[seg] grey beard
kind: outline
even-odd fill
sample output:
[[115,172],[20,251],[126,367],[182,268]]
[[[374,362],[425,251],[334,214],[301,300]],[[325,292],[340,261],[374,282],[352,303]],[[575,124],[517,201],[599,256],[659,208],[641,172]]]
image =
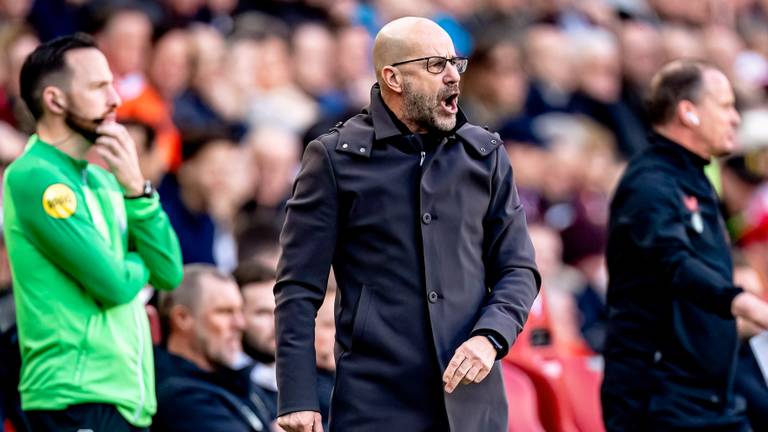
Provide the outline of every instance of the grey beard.
[[449,119],[442,119],[437,116],[436,111],[440,108],[440,104],[444,91],[439,92],[437,97],[433,100],[422,94],[415,91],[408,81],[405,81],[403,86],[404,94],[404,115],[411,121],[428,130],[434,130],[446,132],[452,131],[456,124],[456,116],[453,116]]

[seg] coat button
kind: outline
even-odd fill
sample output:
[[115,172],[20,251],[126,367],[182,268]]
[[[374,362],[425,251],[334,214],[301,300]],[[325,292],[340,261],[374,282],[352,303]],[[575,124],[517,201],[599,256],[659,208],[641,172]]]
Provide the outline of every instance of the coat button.
[[343,149],[347,149],[349,147],[348,143],[343,143],[342,146]]
[[486,148],[485,147],[481,147],[480,150],[481,153],[485,153],[486,152]]
[[492,139],[491,142],[491,144],[496,144],[497,142],[497,140],[496,139]]
[[366,149],[364,147],[360,147],[362,148],[359,148],[359,152],[361,153],[365,153]]
[[438,294],[434,291],[430,291],[428,295],[428,299],[430,303],[436,303],[438,299]]
[[432,220],[432,215],[429,213],[427,212],[422,215],[422,222],[426,225],[430,224]]

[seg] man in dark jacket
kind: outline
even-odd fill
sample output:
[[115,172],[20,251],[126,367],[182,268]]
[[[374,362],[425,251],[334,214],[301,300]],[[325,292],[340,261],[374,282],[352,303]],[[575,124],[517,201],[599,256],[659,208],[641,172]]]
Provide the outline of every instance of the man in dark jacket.
[[197,264],[185,266],[183,282],[175,292],[161,294],[160,315],[167,332],[167,350],[158,347],[155,352],[157,384],[158,409],[151,430],[161,432],[183,431],[236,432],[270,431],[273,420],[267,402],[255,391],[250,381],[250,369],[235,371],[233,367],[242,350],[241,341],[244,322],[241,297],[238,286],[232,278],[221,273],[212,265]]
[[602,395],[605,422],[609,431],[744,431],[747,427],[732,392],[737,346],[737,330],[735,317],[749,321],[761,328],[768,328],[768,306],[755,296],[734,285],[729,245],[715,192],[704,173],[704,167],[712,158],[728,154],[734,148],[734,133],[739,121],[731,85],[723,73],[709,65],[690,61],[678,61],[665,66],[653,79],[649,109],[654,130],[650,139],[650,147],[630,162],[612,201],[607,256],[610,281],[608,290],[609,332],[605,356],[606,364]]
[[401,18],[386,25],[375,38],[374,55],[378,84],[372,88],[369,108],[308,145],[287,211],[286,222],[281,237],[282,253],[275,290],[276,304],[279,424],[288,431],[321,431],[313,343],[315,314],[323,300],[330,266],[334,267],[339,296],[336,305],[336,383],[331,404],[330,429],[338,431],[501,431],[507,428],[506,401],[498,361],[514,342],[525,321],[540,282],[522,208],[513,182],[511,166],[498,136],[468,123],[457,107],[460,75],[467,67],[466,59],[456,57],[450,36],[433,22],[422,18]]

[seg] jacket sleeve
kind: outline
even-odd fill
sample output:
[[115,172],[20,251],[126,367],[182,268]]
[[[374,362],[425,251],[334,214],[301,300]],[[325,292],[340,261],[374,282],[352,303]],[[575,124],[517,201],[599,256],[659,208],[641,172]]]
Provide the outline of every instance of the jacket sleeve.
[[278,415],[299,411],[320,411],[316,388],[316,370],[314,344],[315,316],[323,300],[337,236],[337,188],[329,155],[323,144],[314,140],[307,147],[303,157],[301,170],[294,184],[293,194],[287,205],[286,219],[280,238],[282,253],[278,267],[277,283],[274,289],[276,300],[277,378],[279,391],[278,400]]
[[486,285],[489,290],[472,334],[488,334],[494,332],[503,338],[504,350],[498,354],[499,358],[504,356],[516,339],[526,321],[528,313],[539,290],[541,279],[535,264],[534,251],[527,229],[525,214],[514,183],[512,168],[505,150],[501,147],[495,151],[495,166],[491,184],[491,197],[489,207],[484,220],[484,239],[483,250],[486,275]]
[[[648,266],[658,269],[667,276],[674,295],[691,302],[704,309],[726,318],[732,317],[731,310],[731,302],[742,290],[696,256],[687,231],[682,210],[682,196],[679,196],[678,188],[667,175],[653,175],[638,183],[621,195],[625,200],[622,213],[616,220],[617,226],[611,230],[624,229],[628,232],[631,242],[639,248],[644,259],[637,265]],[[730,253],[724,249],[723,254]]]
[[160,204],[157,194],[150,198],[125,199],[125,206],[128,224],[128,232],[130,240],[150,271],[149,283],[154,287],[161,290],[172,290],[180,284],[183,272],[183,267],[180,246],[177,236]]
[[[7,179],[7,190],[17,210],[17,216],[27,238],[45,257],[75,280],[105,308],[130,302],[149,280],[149,272],[141,257],[135,253],[128,253],[123,257],[112,250],[92,222],[81,190],[64,177],[51,172],[45,167],[24,172],[14,171]],[[62,191],[60,197],[74,200],[69,209],[75,212],[65,211],[56,217],[52,216],[53,211],[44,208],[43,197],[49,187],[58,184],[57,190]]]

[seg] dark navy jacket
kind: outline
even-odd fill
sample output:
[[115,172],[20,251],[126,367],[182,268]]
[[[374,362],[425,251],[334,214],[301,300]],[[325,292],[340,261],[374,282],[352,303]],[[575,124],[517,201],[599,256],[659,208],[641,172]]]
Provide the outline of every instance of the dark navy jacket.
[[315,312],[323,300],[329,269],[333,264],[339,291],[336,307],[337,376],[331,406],[331,431],[421,431],[430,429],[464,431],[506,431],[506,403],[499,364],[481,384],[461,385],[450,396],[442,390],[441,376],[457,347],[475,333],[495,332],[507,347],[512,345],[525,322],[540,282],[523,212],[512,177],[512,168],[498,136],[460,119],[454,131],[430,147],[428,137],[419,138],[399,128],[373,86],[369,108],[308,145],[288,208],[281,239],[282,252],[276,287],[277,360],[280,414],[303,410],[318,410],[313,343]]
[[732,412],[732,389],[737,347],[736,323],[730,311],[733,298],[742,291],[733,284],[729,239],[719,209],[719,201],[703,169],[708,162],[659,134],[652,134],[650,147],[631,160],[612,201],[607,252],[609,279],[607,299],[609,317],[603,397],[604,415],[609,430],[661,430],[688,427],[704,430],[708,426],[739,422]]

